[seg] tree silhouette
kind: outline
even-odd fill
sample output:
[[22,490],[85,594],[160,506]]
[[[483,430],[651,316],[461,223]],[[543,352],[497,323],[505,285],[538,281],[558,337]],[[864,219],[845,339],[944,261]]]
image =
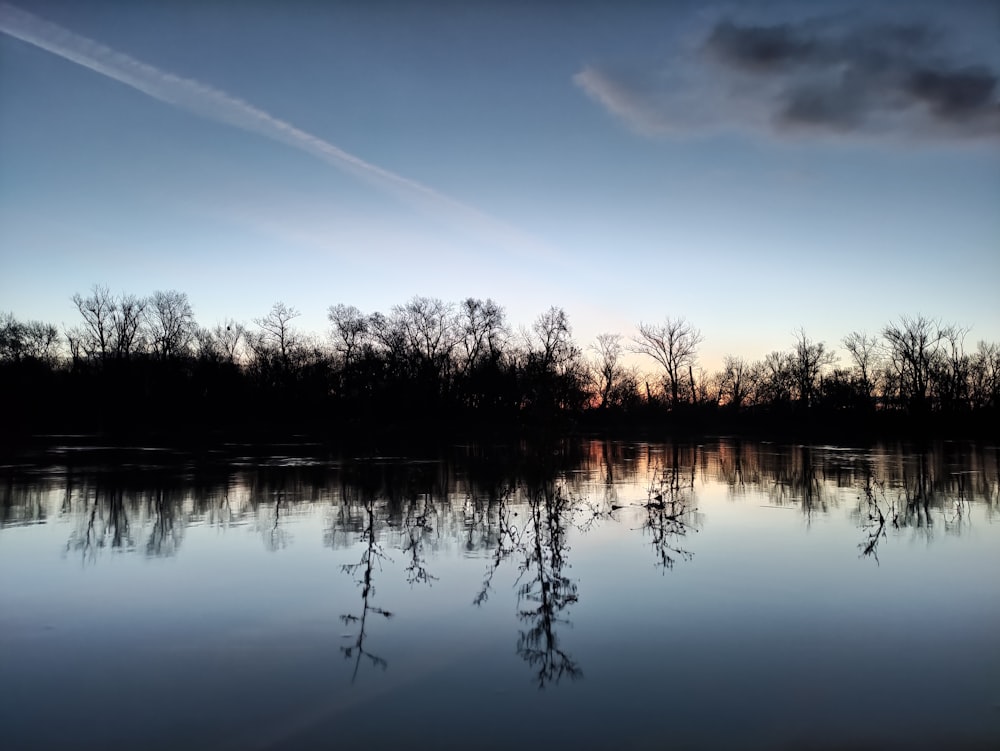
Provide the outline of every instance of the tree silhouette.
[[719,383],[719,393],[720,401],[736,410],[741,408],[753,391],[755,374],[751,366],[744,358],[726,355],[724,359],[723,369]]
[[939,323],[923,316],[912,317],[904,316],[897,322],[890,323],[883,330],[883,336],[887,342],[889,362],[897,378],[900,397],[916,411],[921,412],[927,410],[930,385],[934,370],[934,364],[940,351],[945,332]]
[[879,353],[879,342],[877,337],[861,332],[854,331],[847,335],[842,341],[843,346],[850,356],[854,364],[857,374],[857,379],[863,406],[871,406],[874,394],[876,375],[880,366]]
[[612,396],[626,374],[626,370],[621,364],[621,358],[624,352],[621,334],[603,333],[597,336],[596,343],[591,346],[597,357],[592,367],[594,381],[599,399],[599,407],[605,409],[609,406]]
[[484,301],[469,297],[461,303],[456,319],[456,326],[460,334],[458,368],[460,373],[467,376],[478,366],[485,364],[496,364],[509,337],[503,307],[490,299]]
[[830,365],[836,360],[832,352],[827,351],[823,342],[814,342],[806,334],[804,330],[800,329],[796,335],[796,341],[791,361],[791,365],[795,380],[800,404],[806,407],[811,405],[819,388],[819,384],[824,368]]
[[683,318],[668,318],[661,324],[652,324],[641,322],[639,326],[639,335],[633,338],[632,351],[652,358],[664,369],[670,394],[671,406],[676,408],[680,404],[681,388],[681,381],[686,369],[694,364],[698,345],[702,342],[702,334]]
[[113,338],[116,358],[127,360],[144,346],[143,331],[144,316],[147,306],[147,300],[131,294],[123,294],[116,299],[112,312],[112,322]]
[[188,297],[184,292],[172,291],[156,291],[149,299],[146,309],[147,322],[152,350],[160,359],[168,359],[187,354],[195,336],[195,326],[193,313]]
[[[0,433],[15,435],[96,430],[134,434],[177,434],[198,425],[196,434],[290,432],[329,438],[356,435],[358,442],[376,446],[384,436],[424,430],[438,438],[467,434],[513,437],[556,432],[666,429],[686,434],[765,433],[801,438],[888,435],[995,436],[1000,399],[1000,347],[981,341],[974,352],[966,350],[967,327],[944,326],[921,316],[889,324],[878,337],[855,331],[842,339],[850,365],[835,369],[835,352],[798,330],[792,349],[772,352],[755,361],[728,353],[719,372],[708,373],[695,363],[702,334],[683,318],[667,318],[663,324],[639,323],[639,332],[627,345],[619,333],[602,332],[584,355],[574,340],[567,311],[552,305],[513,337],[503,307],[490,299],[465,298],[459,305],[418,295],[386,312],[365,313],[344,304],[329,306],[330,335],[323,340],[293,327],[299,311],[280,301],[251,329],[230,318],[210,329],[197,326],[186,293],[159,290],[146,297],[112,293],[98,284],[86,295],[72,296],[80,319],[62,330],[41,321],[19,321],[12,313],[0,315],[0,388],[15,395]],[[657,371],[653,376],[623,362],[627,350],[651,358]]]
[[112,351],[113,327],[112,318],[114,313],[115,303],[107,286],[94,285],[89,296],[85,298],[78,293],[73,295],[72,300],[83,320],[83,326],[70,336],[77,341],[80,350],[88,356],[106,359]]
[[262,345],[274,348],[277,352],[283,367],[287,369],[291,364],[291,356],[299,341],[298,336],[291,324],[293,320],[301,315],[298,310],[278,300],[272,307],[267,315],[253,321],[262,331],[263,338]]
[[350,368],[361,355],[364,347],[368,341],[369,327],[367,317],[356,307],[339,304],[328,308],[328,319],[332,325],[331,336],[335,351],[341,357],[344,368]]

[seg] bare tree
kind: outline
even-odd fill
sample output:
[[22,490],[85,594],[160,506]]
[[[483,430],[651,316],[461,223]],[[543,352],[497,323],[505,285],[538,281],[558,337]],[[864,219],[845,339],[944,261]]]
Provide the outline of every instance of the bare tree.
[[563,372],[577,360],[580,354],[572,339],[572,332],[567,315],[563,309],[553,306],[537,317],[532,326],[535,341],[529,344],[536,350],[543,368]]
[[227,319],[221,324],[216,325],[212,332],[214,338],[227,360],[232,363],[239,362],[242,358],[247,332],[245,324],[233,319]]
[[393,312],[405,337],[409,352],[425,362],[432,363],[441,371],[457,343],[452,322],[453,315],[452,306],[439,299],[416,296],[404,305],[394,307]]
[[752,392],[753,379],[751,366],[744,358],[727,354],[724,358],[724,363],[719,385],[719,393],[720,401],[731,406],[735,409],[740,409]]
[[392,367],[397,368],[405,365],[407,350],[407,341],[405,332],[396,316],[387,316],[380,312],[376,312],[368,317],[367,324],[374,344]]
[[128,359],[143,346],[143,336],[142,325],[147,304],[147,300],[132,294],[123,294],[114,301],[112,313],[112,326],[115,356],[120,359]]
[[0,360],[15,361],[26,359],[40,360],[51,365],[56,361],[59,338],[58,330],[54,325],[38,321],[18,321],[12,313],[0,314]]
[[168,359],[187,353],[194,339],[195,327],[193,312],[186,293],[171,290],[154,292],[148,302],[146,313],[147,324],[153,352],[162,359]]
[[861,393],[866,402],[870,403],[875,389],[875,378],[879,364],[879,341],[878,337],[861,332],[855,331],[847,335],[842,341],[843,346],[850,356],[855,366],[858,383],[861,389]]
[[87,333],[83,326],[66,327],[64,324],[63,334],[66,340],[67,345],[73,365],[75,366],[88,354],[84,346],[87,339]]
[[980,340],[977,345],[977,351],[972,355],[969,371],[969,382],[970,396],[973,406],[977,408],[987,408],[1000,406],[1000,347],[995,343],[989,343]]
[[15,318],[13,314],[8,312],[0,315],[0,361],[15,361],[20,359],[22,352],[22,340],[21,325]]
[[621,375],[617,380],[609,396],[611,404],[622,407],[631,408],[637,407],[644,401],[641,394],[642,386],[642,381],[637,367],[633,365],[623,368]]
[[231,363],[242,362],[246,332],[245,325],[232,319],[227,319],[224,323],[218,324],[210,329],[195,326],[193,335],[196,347],[196,354],[199,359],[214,361],[227,361]]
[[803,329],[799,329],[796,335],[796,343],[792,357],[792,366],[800,402],[807,406],[811,404],[818,389],[823,369],[836,361],[834,353],[827,351],[823,342],[814,342],[808,337]]
[[197,359],[203,361],[219,361],[224,359],[221,346],[215,337],[214,330],[204,327],[195,325],[193,335],[193,344],[194,354]]
[[692,402],[698,404],[713,404],[717,406],[721,398],[721,394],[715,379],[700,366],[695,370],[692,365],[688,365],[688,371]]
[[261,329],[266,342],[277,349],[282,363],[285,367],[289,367],[291,355],[298,340],[297,335],[291,325],[291,321],[300,316],[300,312],[282,302],[275,302],[267,316],[254,321]]
[[969,329],[953,325],[941,328],[942,350],[936,370],[937,389],[940,402],[952,409],[961,409],[969,404],[969,382],[971,359],[964,351],[964,341]]
[[109,289],[102,285],[94,285],[89,296],[85,298],[78,293],[73,295],[72,300],[83,319],[83,324],[71,333],[67,330],[67,336],[79,343],[79,348],[88,356],[106,359],[112,354],[113,328],[112,320],[114,313],[115,303]]
[[495,361],[499,358],[502,348],[508,337],[504,308],[491,299],[481,300],[469,297],[461,303],[456,318],[456,327],[460,338],[458,348],[458,367],[462,373],[467,373],[483,360]]
[[331,337],[335,351],[342,357],[345,365],[351,365],[360,354],[370,334],[369,327],[369,320],[357,307],[338,304],[329,308],[327,317],[331,324]]
[[524,398],[529,410],[574,409],[580,408],[586,403],[586,367],[580,350],[573,341],[568,316],[562,308],[553,306],[535,318],[530,331],[522,328],[523,349],[514,355],[521,360],[521,371],[525,377],[523,383],[525,390]]
[[882,332],[887,345],[890,364],[897,377],[901,398],[917,409],[923,409],[927,404],[934,363],[940,350],[944,331],[938,322],[919,315],[915,318],[904,316],[897,322],[889,323]]
[[754,400],[757,404],[768,405],[788,404],[791,400],[794,381],[794,376],[791,356],[786,353],[773,351],[753,365],[755,388]]
[[621,357],[624,351],[621,334],[603,333],[597,336],[596,343],[590,347],[597,355],[596,360],[592,365],[592,369],[594,380],[600,400],[600,408],[606,408],[616,385],[623,377],[625,370],[621,364]]
[[670,393],[672,406],[676,406],[680,403],[681,380],[687,368],[694,365],[698,345],[704,340],[700,332],[684,318],[667,318],[663,324],[639,323],[639,336],[633,338],[632,351],[649,356],[661,365],[664,369]]
[[57,358],[60,338],[57,327],[51,324],[35,320],[22,322],[22,329],[24,352],[26,357],[54,364]]
[[143,338],[142,326],[146,300],[131,294],[123,294],[117,298],[113,297],[106,286],[95,285],[87,298],[75,293],[72,299],[83,319],[83,325],[66,331],[70,342],[71,350],[84,353],[90,357],[127,359],[142,346]]

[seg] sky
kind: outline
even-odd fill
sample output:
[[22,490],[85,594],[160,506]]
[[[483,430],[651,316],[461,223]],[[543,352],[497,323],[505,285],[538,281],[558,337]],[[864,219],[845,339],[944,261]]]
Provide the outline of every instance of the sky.
[[513,325],[527,324],[553,304],[564,308],[582,347],[606,330],[632,337],[638,324],[682,315],[702,331],[701,363],[715,369],[726,352],[753,358],[793,345],[797,329],[833,348],[852,330],[875,332],[902,315],[924,315],[971,328],[966,344],[1000,337],[1000,2],[669,2],[665,3],[389,2],[94,2],[0,2],[0,311],[70,326],[79,321],[70,297],[97,284],[138,295],[174,288],[187,293],[201,325],[262,317],[278,299],[298,308],[301,329],[323,335],[328,307],[340,303],[383,313],[418,294],[450,301],[488,296],[503,304]]

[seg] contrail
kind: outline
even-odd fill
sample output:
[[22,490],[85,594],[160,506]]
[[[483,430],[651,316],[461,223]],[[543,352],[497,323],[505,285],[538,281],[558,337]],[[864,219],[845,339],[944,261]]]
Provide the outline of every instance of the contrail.
[[523,234],[518,230],[476,209],[420,183],[373,164],[225,92],[195,80],[176,76],[6,3],[0,3],[0,31],[50,52],[136,89],[154,98],[204,117],[264,136],[310,154],[332,165],[408,200],[471,222],[488,233],[491,239],[512,241],[523,249],[527,246],[536,252],[542,250],[540,242]]

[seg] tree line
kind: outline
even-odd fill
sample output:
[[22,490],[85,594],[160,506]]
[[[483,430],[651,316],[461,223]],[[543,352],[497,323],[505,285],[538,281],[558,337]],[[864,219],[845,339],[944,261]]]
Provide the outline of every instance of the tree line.
[[650,426],[707,431],[828,424],[867,429],[925,424],[955,428],[992,425],[1000,403],[1000,345],[983,341],[967,347],[968,328],[921,316],[903,316],[873,333],[853,331],[840,341],[845,357],[798,329],[787,350],[771,352],[756,360],[727,354],[719,371],[707,372],[697,361],[703,334],[683,316],[639,323],[633,337],[609,331],[584,346],[574,340],[568,314],[553,305],[527,326],[514,327],[497,301],[468,298],[455,304],[419,295],[384,312],[368,313],[341,303],[328,308],[329,329],[321,336],[296,327],[299,311],[280,301],[253,322],[227,320],[208,328],[198,324],[186,293],[160,290],[146,297],[113,293],[104,285],[71,298],[80,317],[71,327],[18,319],[11,313],[0,315],[0,375],[8,401],[8,423],[15,431],[76,430],[176,431],[189,428],[351,430],[375,433],[401,426],[478,426],[482,428]]

